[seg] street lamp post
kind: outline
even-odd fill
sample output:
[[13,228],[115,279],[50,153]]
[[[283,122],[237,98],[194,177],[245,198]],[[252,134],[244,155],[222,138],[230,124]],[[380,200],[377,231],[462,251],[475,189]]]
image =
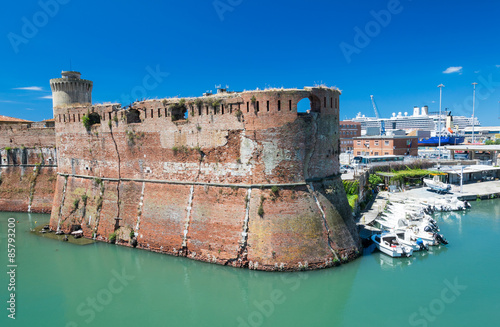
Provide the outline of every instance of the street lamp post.
[[474,145],[475,141],[474,137],[475,121],[475,95],[476,85],[479,84],[475,82],[471,84],[474,86],[473,93],[473,106],[472,123],[472,142]]
[[438,156],[439,161],[441,158],[441,132],[442,128],[441,123],[441,116],[442,98],[442,89],[444,86],[445,85],[441,84],[437,86],[440,88],[440,94],[439,113],[439,128],[438,126],[439,132],[438,151],[439,155]]

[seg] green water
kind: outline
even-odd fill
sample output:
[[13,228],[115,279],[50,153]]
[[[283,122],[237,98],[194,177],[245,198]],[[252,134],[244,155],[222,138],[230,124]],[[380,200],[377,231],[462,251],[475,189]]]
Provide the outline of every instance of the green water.
[[[84,246],[79,246],[39,237],[29,233],[30,221],[39,225],[48,222],[49,215],[0,213],[0,263],[4,272],[0,274],[1,315],[0,326],[263,326],[497,326],[500,318],[500,257],[499,253],[500,219],[500,200],[473,202],[473,209],[465,214],[446,214],[437,217],[441,230],[450,242],[449,246],[436,249],[431,253],[418,253],[410,259],[392,259],[378,253],[366,255],[352,263],[337,268],[303,273],[267,273],[224,267],[133,249],[100,243]],[[16,284],[16,321],[7,318],[8,283],[7,268],[7,220],[10,216],[19,221],[16,230],[17,269]]]

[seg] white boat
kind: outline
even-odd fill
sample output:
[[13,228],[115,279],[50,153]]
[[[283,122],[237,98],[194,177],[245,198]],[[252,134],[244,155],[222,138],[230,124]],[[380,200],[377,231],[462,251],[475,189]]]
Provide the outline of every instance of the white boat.
[[76,238],[81,238],[83,235],[83,231],[81,230],[77,230],[79,231],[75,231],[70,234]]
[[417,238],[411,235],[412,234],[407,231],[409,230],[396,230],[395,233],[399,243],[410,247],[415,251],[419,251],[423,250],[428,251],[429,249],[429,243],[420,238]]
[[392,257],[409,257],[413,254],[413,250],[411,247],[400,244],[395,233],[387,232],[383,232],[385,233],[372,235],[371,239],[375,244],[378,249],[382,252]]
[[443,235],[438,233],[429,226],[425,226],[423,229],[417,226],[410,226],[405,230],[409,233],[410,237],[417,238],[421,238],[425,242],[430,245],[439,245],[440,243],[445,245],[449,243],[448,242]]
[[470,203],[466,201],[461,201],[456,197],[446,197],[448,198],[440,199],[436,199],[434,203],[434,207],[436,211],[441,211],[439,212],[448,211],[460,211],[468,209],[471,207]]
[[438,192],[439,193],[448,193],[451,189],[451,185],[449,184],[444,183],[440,181],[438,175],[437,175],[433,177],[433,179],[424,178],[423,181],[427,186],[433,190]]

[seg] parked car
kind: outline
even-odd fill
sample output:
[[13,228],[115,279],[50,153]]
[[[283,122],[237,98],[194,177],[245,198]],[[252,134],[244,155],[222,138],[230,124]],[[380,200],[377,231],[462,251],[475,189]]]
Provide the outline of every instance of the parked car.
[[351,166],[347,165],[341,165],[340,168],[340,173],[344,174],[349,172],[349,171],[353,169]]

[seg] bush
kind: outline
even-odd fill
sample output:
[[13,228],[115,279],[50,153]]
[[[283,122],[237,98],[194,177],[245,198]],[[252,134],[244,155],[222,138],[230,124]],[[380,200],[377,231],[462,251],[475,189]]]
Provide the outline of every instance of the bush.
[[110,234],[109,237],[109,241],[110,243],[114,243],[116,242],[116,238],[117,238],[116,232],[114,232]]
[[273,194],[273,195],[277,197],[279,194],[279,187],[275,185],[271,187],[271,191]]
[[356,206],[356,202],[358,199],[358,195],[347,195],[348,203],[349,201],[349,206],[350,206],[352,210],[354,210]]
[[90,120],[90,118],[86,115],[85,114],[82,118],[82,122],[84,126],[87,130],[90,130],[91,125]]
[[100,116],[96,113],[91,113],[87,112],[87,114],[82,117],[82,123],[88,132],[92,126],[100,123]]
[[261,203],[258,209],[258,215],[262,217],[264,214],[263,204]]
[[394,171],[395,175],[390,180],[391,183],[395,183],[404,184],[405,182],[412,181],[419,181],[424,177],[430,174],[435,172],[427,170],[419,169],[410,169],[408,166],[406,170]]
[[370,174],[369,177],[369,183],[371,186],[375,186],[379,184],[383,183],[383,181],[381,177],[379,175],[375,174]]
[[357,181],[343,181],[344,188],[347,195],[358,195],[359,193],[359,182]]

